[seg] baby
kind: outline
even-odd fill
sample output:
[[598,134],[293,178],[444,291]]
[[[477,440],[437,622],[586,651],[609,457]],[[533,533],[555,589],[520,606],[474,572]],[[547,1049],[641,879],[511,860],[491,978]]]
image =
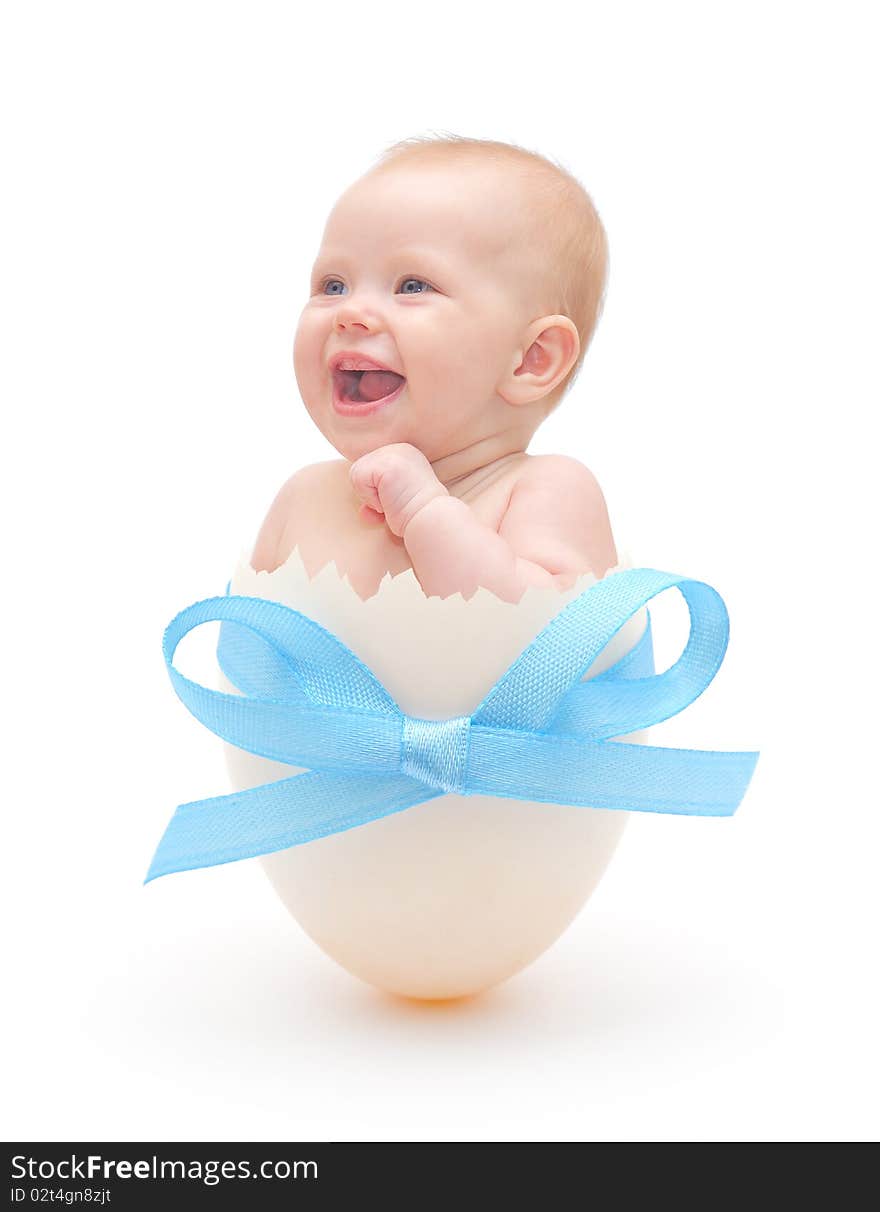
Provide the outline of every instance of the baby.
[[412,568],[426,595],[471,597],[479,586],[516,603],[528,586],[570,587],[584,571],[600,577],[618,561],[603,494],[591,471],[567,455],[527,455],[529,441],[577,373],[601,310],[607,265],[605,233],[589,197],[565,171],[523,148],[456,137],[400,143],[340,197],[327,221],[294,344],[295,377],[309,415],[342,458],[304,467],[281,487],[260,530],[251,561],[254,570],[275,570],[296,547],[310,576],[332,560],[363,599],[376,593],[384,575]]

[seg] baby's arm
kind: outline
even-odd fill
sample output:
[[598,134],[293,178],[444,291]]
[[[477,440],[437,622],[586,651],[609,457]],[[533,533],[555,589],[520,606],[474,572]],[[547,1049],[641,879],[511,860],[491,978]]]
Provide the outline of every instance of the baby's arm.
[[567,456],[547,456],[531,459],[514,489],[498,532],[479,520],[464,502],[452,496],[437,479],[425,457],[409,445],[384,447],[352,466],[352,481],[362,501],[384,515],[390,530],[402,538],[424,593],[444,597],[457,592],[469,597],[480,585],[505,600],[517,602],[529,585],[569,587],[580,572],[592,571],[599,577],[617,560],[602,491],[589,469]]

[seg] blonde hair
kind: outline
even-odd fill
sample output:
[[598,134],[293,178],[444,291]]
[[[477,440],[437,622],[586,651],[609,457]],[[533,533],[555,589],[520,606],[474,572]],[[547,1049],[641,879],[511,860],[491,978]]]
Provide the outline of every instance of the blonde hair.
[[476,161],[489,162],[511,172],[521,189],[523,226],[520,234],[530,253],[542,251],[548,313],[569,316],[578,331],[580,347],[576,361],[560,384],[545,399],[548,414],[573,385],[597,326],[605,302],[609,260],[607,234],[592,199],[577,179],[561,164],[538,153],[513,144],[443,133],[407,138],[386,148],[368,172],[377,173],[410,162],[468,163]]

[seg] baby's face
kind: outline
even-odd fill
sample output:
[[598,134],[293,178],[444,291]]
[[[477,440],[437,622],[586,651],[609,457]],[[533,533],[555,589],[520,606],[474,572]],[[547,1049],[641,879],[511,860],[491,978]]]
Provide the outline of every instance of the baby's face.
[[[322,433],[349,461],[388,443],[411,442],[433,461],[493,435],[511,423],[512,408],[495,391],[500,382],[523,362],[522,333],[539,312],[528,301],[534,294],[527,264],[518,267],[515,202],[495,171],[486,166],[402,167],[360,180],[345,193],[331,212],[312,274],[310,297],[301,315],[294,344],[294,373],[307,410]],[[401,390],[383,402],[357,404],[356,375],[334,375],[330,359],[344,352],[363,355],[406,378]],[[370,398],[399,384],[399,380],[366,378],[363,387]],[[355,402],[346,406],[343,398],[353,391]]]

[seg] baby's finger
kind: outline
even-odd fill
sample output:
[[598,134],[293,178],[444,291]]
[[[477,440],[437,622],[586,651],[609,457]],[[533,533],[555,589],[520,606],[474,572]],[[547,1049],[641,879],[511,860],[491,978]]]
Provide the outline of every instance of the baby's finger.
[[381,512],[381,502],[376,481],[377,477],[376,469],[373,461],[369,456],[353,464],[350,473],[350,480],[355,493],[360,501],[376,510]]
[[385,523],[384,513],[366,504],[362,504],[359,513],[360,517],[367,521],[378,523]]

